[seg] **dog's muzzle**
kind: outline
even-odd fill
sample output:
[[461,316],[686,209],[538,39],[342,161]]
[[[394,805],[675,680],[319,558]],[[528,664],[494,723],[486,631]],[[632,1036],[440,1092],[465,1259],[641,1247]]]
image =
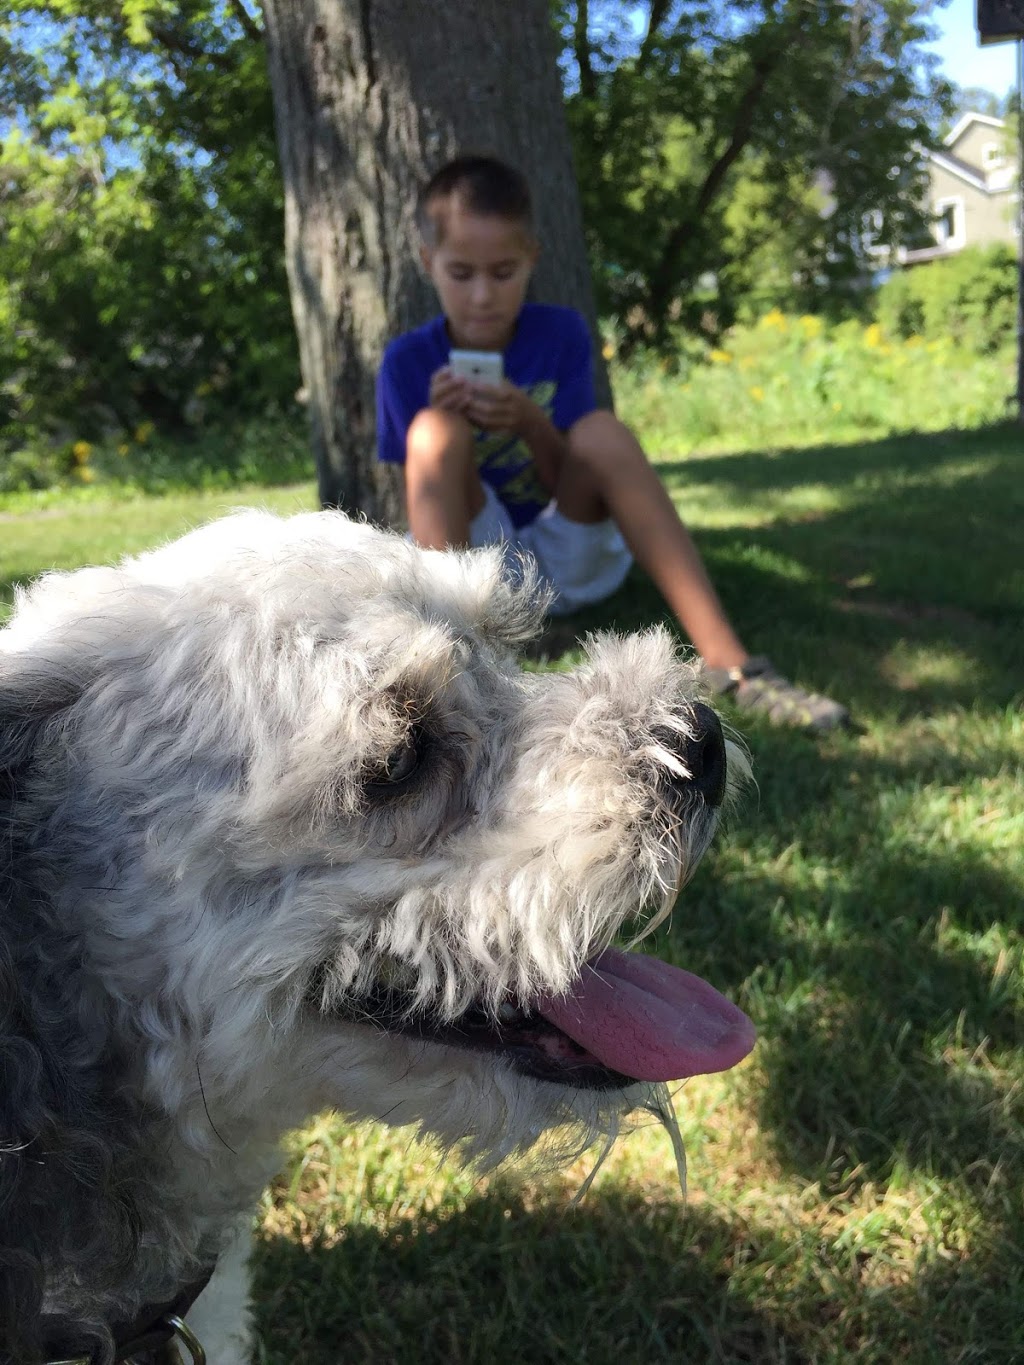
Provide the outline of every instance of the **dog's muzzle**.
[[[490,1054],[523,1075],[577,1089],[622,1089],[643,1081],[661,1081],[728,1069],[749,1053],[756,1035],[748,1016],[700,978],[645,955],[608,948],[587,962],[579,979],[563,994],[524,1003],[510,1000],[494,1011],[475,1003],[454,1019],[438,1018],[398,979],[387,979],[330,1009],[336,1017],[421,1041]],[[693,703],[688,732],[666,729],[653,736],[663,756],[658,798],[681,824],[697,817],[696,806],[712,814],[724,801],[727,782],[727,752],[721,724],[710,706]],[[319,996],[314,986],[309,992],[311,1003]]]

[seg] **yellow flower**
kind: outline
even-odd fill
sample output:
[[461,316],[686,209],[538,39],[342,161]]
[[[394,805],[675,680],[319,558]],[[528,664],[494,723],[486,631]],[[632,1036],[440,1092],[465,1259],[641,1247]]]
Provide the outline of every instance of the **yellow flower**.
[[153,433],[154,429],[154,424],[149,421],[143,421],[136,429],[134,433],[134,439],[140,443],[145,443]]
[[778,307],[774,307],[760,319],[759,327],[771,329],[774,328],[784,332],[787,328],[788,324],[785,316]]
[[611,342],[606,342],[602,349],[602,355],[605,360],[611,360],[615,354],[615,349]]
[[128,455],[130,451],[130,444],[126,442],[117,446],[117,454],[122,457],[124,457]]
[[756,363],[756,358],[753,356],[747,355],[740,358],[738,362],[738,367],[743,370],[747,370],[753,367]]
[[709,359],[714,363],[726,365],[732,362],[732,354],[725,350],[716,348],[711,350]]
[[843,404],[839,401],[834,401],[832,405],[833,410],[837,412],[841,411]]
[[821,318],[815,315],[806,314],[801,316],[799,320],[804,334],[806,338],[815,338],[821,335],[823,328],[823,323]]
[[908,348],[915,348],[920,347],[923,343],[923,338],[916,334],[909,336],[905,341],[905,346]]
[[82,464],[77,467],[74,472],[79,480],[86,483],[91,483],[95,478],[95,472],[92,468]]
[[760,386],[752,386],[749,391],[752,398],[757,402],[763,402],[765,395],[765,390]]
[[872,323],[865,329],[864,336],[864,342],[867,347],[872,348],[876,348],[881,344],[882,330],[880,324],[876,323]]
[[81,440],[74,443],[72,447],[72,455],[76,464],[81,465],[87,462],[92,452],[92,446],[88,441]]

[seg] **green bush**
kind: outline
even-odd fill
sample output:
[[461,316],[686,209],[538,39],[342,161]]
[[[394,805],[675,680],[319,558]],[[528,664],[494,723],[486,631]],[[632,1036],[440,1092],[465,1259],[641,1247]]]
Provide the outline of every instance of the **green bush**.
[[925,331],[925,319],[923,303],[917,284],[918,278],[927,272],[930,267],[925,266],[912,270],[906,269],[897,271],[879,288],[875,317],[887,335],[907,339],[912,336],[924,337]]
[[3,452],[0,461],[0,493],[34,491],[50,487],[61,481],[63,472],[54,452],[29,447]]
[[307,480],[313,471],[305,420],[285,413],[269,413],[257,418],[236,417],[208,427],[196,436],[183,438],[178,432],[162,433],[147,421],[131,432],[93,442],[80,436],[59,441],[33,435],[7,453],[0,448],[0,494],[90,487],[118,494],[158,495],[189,489],[212,491],[251,485],[275,486]]
[[895,272],[878,291],[876,317],[886,334],[903,338],[918,336],[935,341],[947,340],[981,355],[994,353],[1010,342],[1015,334],[1018,263],[1011,246],[998,244],[982,248],[969,248],[951,258]]
[[645,446],[653,456],[712,449],[769,449],[792,444],[833,443],[900,432],[964,429],[1004,419],[1013,385],[1009,350],[987,356],[944,335],[926,340],[918,330],[902,340],[876,321],[865,326],[852,319],[835,325],[816,315],[791,316],[773,308],[752,325],[736,325],[698,362],[689,354],[678,367],[658,357],[616,359],[614,333],[608,332],[617,410],[628,424],[643,432]]

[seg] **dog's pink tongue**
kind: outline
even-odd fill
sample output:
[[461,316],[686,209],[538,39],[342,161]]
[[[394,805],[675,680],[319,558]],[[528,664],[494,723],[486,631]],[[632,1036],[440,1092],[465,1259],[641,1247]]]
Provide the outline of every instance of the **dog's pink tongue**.
[[725,1071],[748,1055],[756,1039],[753,1024],[743,1012],[702,979],[648,956],[608,949],[585,966],[581,979],[569,996],[546,997],[536,1005],[541,1015],[607,1066],[633,1079],[653,1081],[678,1080],[691,1075]]

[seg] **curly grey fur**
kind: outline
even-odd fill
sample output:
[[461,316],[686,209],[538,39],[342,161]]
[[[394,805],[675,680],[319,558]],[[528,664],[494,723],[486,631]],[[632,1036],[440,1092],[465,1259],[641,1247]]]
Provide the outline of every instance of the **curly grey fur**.
[[[101,1365],[112,1359],[111,1326],[172,1295],[213,1256],[274,1169],[281,1134],[321,1108],[415,1126],[475,1161],[494,1164],[569,1125],[571,1147],[614,1132],[650,1087],[594,1092],[533,1079],[480,1053],[408,1040],[346,1018],[339,1006],[396,972],[417,1008],[440,1020],[568,989],[586,961],[643,905],[658,907],[692,869],[711,837],[716,815],[696,801],[684,821],[661,800],[665,779],[680,766],[665,742],[688,735],[698,678],[662,634],[593,642],[584,668],[542,680],[519,673],[510,649],[537,627],[545,602],[532,581],[508,585],[499,554],[435,555],[332,513],[288,519],[242,514],[119,567],[49,576],[21,595],[0,641],[0,1358],[25,1364],[89,1344]],[[404,787],[389,775],[413,745],[425,774]]]
[[[47,839],[59,799],[40,774],[62,769],[60,729],[76,695],[64,680],[42,676],[5,695],[0,724],[0,906],[0,1100],[0,1346],[4,1358],[29,1363],[42,1355],[89,1347],[103,1363],[112,1358],[111,1323],[96,1303],[93,1284],[130,1280],[139,1254],[142,1229],[157,1230],[164,1218],[154,1197],[154,1120],[125,1085],[132,1051],[142,1040],[113,1029],[113,1012],[102,985],[88,968],[82,934],[57,916],[51,896],[54,855],[72,860],[76,854],[68,838]],[[60,1307],[45,1313],[47,1286],[61,1284]]]

